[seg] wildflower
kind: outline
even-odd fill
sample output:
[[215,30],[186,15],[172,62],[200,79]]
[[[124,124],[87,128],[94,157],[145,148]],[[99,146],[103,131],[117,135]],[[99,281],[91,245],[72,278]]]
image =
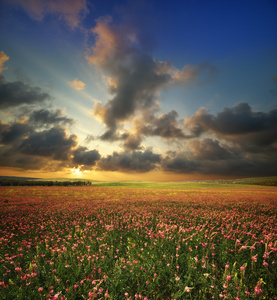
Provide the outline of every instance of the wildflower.
[[94,295],[94,293],[90,291],[88,294],[88,295],[91,299]]
[[38,292],[42,292],[43,291],[43,287],[39,287],[38,290]]
[[257,260],[257,258],[258,254],[257,254],[253,256],[252,255],[252,260],[256,262]]
[[226,264],[225,267],[225,269],[228,269],[229,268],[229,264]]
[[124,296],[125,295],[127,298],[129,296],[128,292],[125,292]]
[[259,280],[254,290],[256,295],[260,295],[262,292],[261,286],[261,282]]
[[230,281],[231,279],[231,275],[227,275],[226,278],[227,281]]
[[108,290],[107,289],[104,295],[106,299],[107,298],[109,297]]
[[78,284],[76,284],[78,283],[74,284],[74,288],[77,289],[78,288]]
[[250,291],[249,293],[248,288],[245,292],[246,295],[250,295]]
[[240,267],[240,271],[244,271],[245,270],[245,266],[244,265]]
[[191,289],[191,288],[186,286],[185,288],[185,292],[189,293]]

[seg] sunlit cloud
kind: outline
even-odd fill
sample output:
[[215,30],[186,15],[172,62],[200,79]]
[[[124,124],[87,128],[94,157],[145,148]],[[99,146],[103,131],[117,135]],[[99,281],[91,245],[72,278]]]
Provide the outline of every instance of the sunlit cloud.
[[4,67],[4,63],[8,60],[9,60],[9,56],[7,55],[2,51],[0,53],[0,73],[2,73],[4,69],[5,71],[7,68],[8,67]]
[[76,79],[75,79],[71,82],[69,82],[70,86],[76,90],[79,91],[84,89],[86,85],[85,83],[79,80],[78,79],[77,77]]

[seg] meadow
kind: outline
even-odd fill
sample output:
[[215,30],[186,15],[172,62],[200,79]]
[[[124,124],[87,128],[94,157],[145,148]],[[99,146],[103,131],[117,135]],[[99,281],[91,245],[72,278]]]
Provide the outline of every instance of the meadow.
[[0,192],[0,299],[120,299],[166,299],[277,299],[277,188],[260,186],[213,184],[162,185],[140,184],[117,187],[114,183],[108,186],[74,186],[70,187],[46,186],[1,187]]

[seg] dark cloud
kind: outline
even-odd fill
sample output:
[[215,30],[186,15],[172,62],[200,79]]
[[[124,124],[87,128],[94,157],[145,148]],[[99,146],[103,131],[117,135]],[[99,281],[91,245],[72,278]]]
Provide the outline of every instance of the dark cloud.
[[200,166],[200,163],[194,160],[192,160],[188,157],[186,153],[177,153],[173,156],[171,151],[169,156],[168,154],[162,161],[162,162],[161,166],[163,171],[177,173],[183,173],[185,174],[197,172]]
[[254,154],[250,154],[236,147],[232,148],[228,146],[222,146],[216,141],[210,139],[206,139],[201,141],[198,140],[190,141],[188,147],[189,151],[177,152],[169,152],[163,159],[161,165],[161,169],[166,172],[172,173],[189,174],[195,173],[200,174],[210,174],[222,176],[230,175],[235,176],[252,176],[255,174],[259,174],[259,176],[271,176],[276,175],[277,169],[277,160],[276,156],[269,157],[265,154],[261,153]]
[[89,133],[85,139],[85,143],[87,143],[87,144],[91,142],[92,141],[94,141],[94,136],[90,134]]
[[40,103],[51,99],[50,95],[41,91],[40,87],[32,87],[20,81],[10,82],[6,81],[4,76],[0,74],[0,108],[3,109],[12,108],[22,104],[29,104]]
[[177,120],[175,119],[178,117],[178,113],[174,110],[171,111],[158,117],[157,118],[153,116],[149,118],[148,123],[144,127],[140,128],[140,133],[141,133],[147,136],[159,136],[163,138],[172,139],[176,138],[178,139],[182,139],[186,137],[182,129],[178,124]]
[[76,141],[77,137],[74,135],[67,136],[67,135],[64,129],[59,127],[55,127],[48,130],[45,130],[40,132],[36,132],[32,134],[27,138],[23,140],[19,148],[20,152],[27,155],[31,155],[47,157],[51,157],[55,160],[69,160],[69,155],[72,149],[77,145]]
[[246,146],[250,143],[250,144],[258,146],[266,146],[274,144],[277,140],[277,108],[269,112],[253,112],[250,106],[246,103],[241,103],[232,108],[226,108],[215,116],[209,113],[203,108],[184,122],[185,127],[191,131],[196,136],[208,131],[216,133],[220,137],[227,138]]
[[0,147],[0,166],[3,167],[9,167],[16,168],[24,170],[40,170],[47,163],[43,158],[35,156],[31,156],[23,155],[17,152],[12,151],[5,148],[4,149]]
[[30,114],[29,121],[30,122],[34,123],[39,126],[43,126],[47,127],[59,124],[60,125],[73,125],[74,121],[74,120],[63,115],[61,110],[59,109],[54,110],[56,111],[50,111],[46,109],[42,109],[34,111]]
[[190,137],[185,135],[181,127],[178,123],[177,119],[178,115],[176,111],[173,110],[168,113],[155,117],[152,110],[148,111],[144,111],[141,116],[133,120],[133,126],[131,134],[126,134],[123,145],[124,149],[132,150],[141,149],[141,143],[145,137],[154,136],[158,136],[164,139],[171,140],[182,140]]
[[214,140],[210,138],[207,138],[202,140],[196,139],[194,139],[188,142],[187,146],[190,150],[191,152],[191,156],[192,156],[194,160],[209,160],[213,161],[226,160],[234,158],[235,152],[233,148],[233,150],[228,147],[227,148],[225,144],[225,147],[221,146],[218,140]]
[[77,165],[89,166],[91,167],[95,165],[96,163],[100,158],[101,157],[98,151],[96,150],[89,150],[85,147],[78,147],[77,149],[72,152],[73,153],[73,157],[72,162]]
[[18,143],[23,138],[29,134],[33,132],[33,128],[31,127],[26,123],[17,123],[8,124],[1,122],[0,123],[0,140],[1,144],[7,144]]
[[125,151],[120,153],[116,152],[101,159],[98,163],[98,167],[100,170],[109,171],[132,172],[142,173],[150,171],[157,167],[161,160],[161,156],[152,152],[150,149],[143,151]]
[[127,135],[127,136],[123,144],[124,149],[129,150],[136,150],[141,149],[141,147],[140,145],[143,139],[141,135],[138,135],[137,133],[135,134],[131,134]]

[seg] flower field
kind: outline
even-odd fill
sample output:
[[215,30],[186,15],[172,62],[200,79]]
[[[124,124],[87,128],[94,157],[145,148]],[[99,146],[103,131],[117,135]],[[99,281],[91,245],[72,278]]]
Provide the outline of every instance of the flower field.
[[7,299],[136,299],[277,299],[277,189],[273,187],[269,188],[205,189],[156,189],[104,187],[1,187],[0,194],[1,212],[0,231],[0,299]]

